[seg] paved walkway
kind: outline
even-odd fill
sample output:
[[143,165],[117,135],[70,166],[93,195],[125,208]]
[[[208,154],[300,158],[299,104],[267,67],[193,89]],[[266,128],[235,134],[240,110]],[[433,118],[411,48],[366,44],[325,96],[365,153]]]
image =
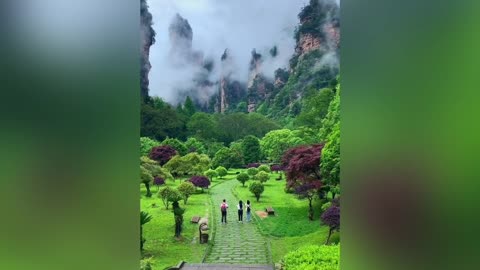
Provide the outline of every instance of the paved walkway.
[[[206,258],[205,263],[229,264],[246,265],[264,265],[272,263],[268,261],[271,257],[268,250],[266,239],[260,234],[254,220],[249,223],[246,222],[246,213],[244,213],[244,223],[238,223],[237,200],[231,191],[233,187],[240,183],[235,180],[230,180],[213,187],[210,191],[213,200],[214,214],[213,219],[209,222],[216,222],[216,234],[214,240],[214,244],[210,252]],[[226,199],[229,206],[227,217],[228,224],[221,224],[221,218],[220,205],[223,199]]]
[[233,265],[207,264],[186,264],[179,269],[184,270],[202,270],[206,269],[211,270],[274,270],[273,266],[259,265]]

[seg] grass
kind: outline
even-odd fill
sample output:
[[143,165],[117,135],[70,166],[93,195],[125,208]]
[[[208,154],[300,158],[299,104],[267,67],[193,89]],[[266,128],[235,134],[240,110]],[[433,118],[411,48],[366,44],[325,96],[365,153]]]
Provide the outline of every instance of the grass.
[[272,257],[274,262],[281,260],[285,254],[302,246],[312,244],[324,244],[328,235],[328,227],[320,224],[320,212],[321,202],[318,200],[314,200],[313,205],[315,213],[313,222],[308,219],[308,199],[301,200],[294,194],[285,193],[284,189],[286,184],[284,175],[280,181],[274,179],[279,175],[276,173],[271,173],[270,179],[265,184],[265,190],[258,203],[252,193],[248,189],[248,185],[252,182],[249,180],[243,188],[240,181],[233,191],[239,199],[251,201],[253,211],[264,211],[266,207],[272,206],[275,211],[275,216],[271,216],[264,219],[257,218],[258,223],[262,233],[270,238]]
[[[182,239],[178,240],[174,238],[174,217],[170,206],[167,211],[160,198],[157,197],[156,192],[157,188],[153,186],[152,191],[153,195],[150,199],[145,197],[145,189],[143,186],[140,191],[141,193],[141,210],[148,212],[152,216],[152,220],[143,227],[143,235],[146,240],[144,248],[144,257],[153,257],[153,269],[161,269],[178,264],[182,260],[194,263],[200,263],[203,258],[204,253],[207,246],[198,244],[198,225],[190,223],[191,218],[196,215],[205,216],[209,213],[210,205],[209,196],[207,192],[203,193],[199,192],[191,196],[185,206],[181,200],[180,206],[185,209],[182,235]],[[167,185],[173,187],[177,186],[182,182],[179,180],[174,181],[168,180]],[[151,206],[156,203],[156,207]]]

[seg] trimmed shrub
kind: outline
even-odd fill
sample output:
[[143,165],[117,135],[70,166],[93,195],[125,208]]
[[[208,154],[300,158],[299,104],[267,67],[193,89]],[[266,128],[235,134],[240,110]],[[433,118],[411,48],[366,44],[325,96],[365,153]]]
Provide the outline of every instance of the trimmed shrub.
[[260,171],[255,177],[257,180],[263,183],[264,183],[268,181],[270,176],[269,173],[263,172],[265,171]]
[[242,186],[245,186],[245,181],[246,183],[249,179],[249,175],[247,173],[241,172],[243,173],[239,173],[237,176],[237,180],[242,183]]
[[251,183],[249,187],[250,192],[256,197],[257,201],[258,202],[262,193],[264,192],[264,187],[262,183],[257,181]]
[[158,198],[159,196],[162,200],[163,204],[164,204],[166,209],[168,209],[170,202],[174,202],[177,201],[177,202],[182,199],[182,194],[177,190],[167,186],[167,187],[162,188],[158,193]]
[[253,176],[255,176],[259,171],[257,168],[253,167],[249,168],[247,170],[248,175]]
[[191,195],[195,193],[196,189],[194,185],[190,182],[183,182],[177,187],[178,191],[182,194],[184,202],[184,204],[187,204],[188,199]]
[[206,176],[212,181],[214,177],[216,177],[218,175],[216,171],[217,170],[210,169],[204,172],[205,177]]
[[271,171],[269,166],[264,164],[262,166],[261,164],[258,168],[259,171],[264,171],[262,172],[270,173]]
[[228,172],[226,168],[222,166],[220,166],[215,169],[215,170],[219,178],[222,178],[227,175]]
[[309,245],[310,246],[305,246],[295,251],[289,253],[284,257],[283,261],[283,265],[285,270],[302,270],[307,269],[330,270],[336,270],[340,269],[339,263],[340,259],[340,245],[325,246],[321,246]]

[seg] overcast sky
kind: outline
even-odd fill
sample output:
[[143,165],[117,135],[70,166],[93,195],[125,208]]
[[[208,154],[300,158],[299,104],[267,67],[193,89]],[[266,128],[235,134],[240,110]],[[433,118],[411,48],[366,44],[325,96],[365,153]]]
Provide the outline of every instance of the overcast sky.
[[248,78],[248,65],[251,55],[251,49],[256,48],[259,53],[266,52],[276,44],[279,49],[279,56],[274,60],[264,65],[266,75],[273,76],[273,71],[279,67],[284,67],[288,66],[288,60],[294,51],[295,42],[293,36],[293,31],[298,22],[297,16],[303,6],[307,4],[309,0],[154,0],[148,0],[154,23],[153,27],[157,33],[156,42],[151,48],[150,60],[152,65],[150,73],[150,96],[160,96],[170,102],[175,102],[175,85],[186,85],[193,75],[191,70],[175,70],[168,66],[167,56],[170,46],[168,36],[168,27],[174,15],[178,13],[189,22],[193,30],[193,49],[203,52],[206,57],[212,57],[215,61],[215,74],[219,74],[220,59],[223,52],[227,47],[234,58],[236,69],[235,78],[245,82]]

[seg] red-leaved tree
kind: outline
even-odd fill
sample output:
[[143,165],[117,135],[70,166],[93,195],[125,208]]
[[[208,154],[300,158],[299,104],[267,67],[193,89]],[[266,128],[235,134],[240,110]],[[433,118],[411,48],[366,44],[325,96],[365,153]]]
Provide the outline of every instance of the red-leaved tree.
[[325,244],[329,244],[330,239],[331,235],[334,230],[339,230],[340,228],[340,207],[335,205],[333,205],[329,208],[322,214],[321,219],[324,224],[328,225],[330,229],[328,237]]
[[162,166],[168,162],[171,158],[177,154],[177,151],[172,147],[168,145],[164,145],[160,146],[154,147],[151,150],[149,155],[150,159],[157,161],[161,166]]
[[210,186],[210,182],[208,178],[204,176],[192,176],[189,181],[196,187],[200,187],[202,190],[202,192],[204,188],[208,188]]
[[298,195],[309,200],[309,219],[313,221],[314,212],[312,204],[314,197],[319,191],[322,186],[320,171],[320,162],[321,152],[323,148],[324,144],[314,144],[316,145],[304,146],[299,146],[286,151],[282,159],[282,166],[286,174],[287,180],[287,188],[291,189],[293,188]]

